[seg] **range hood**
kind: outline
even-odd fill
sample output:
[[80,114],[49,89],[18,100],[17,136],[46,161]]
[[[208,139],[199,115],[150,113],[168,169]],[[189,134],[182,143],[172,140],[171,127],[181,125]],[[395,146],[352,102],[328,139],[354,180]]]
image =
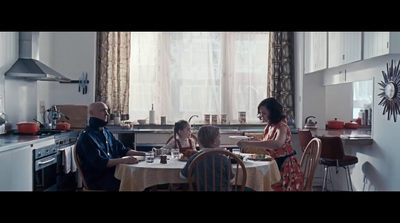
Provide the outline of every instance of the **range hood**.
[[19,57],[13,65],[5,74],[6,77],[11,78],[22,78],[27,80],[40,81],[55,81],[70,82],[71,80],[67,78],[58,72],[51,68],[45,64],[39,61],[39,32],[19,32]]

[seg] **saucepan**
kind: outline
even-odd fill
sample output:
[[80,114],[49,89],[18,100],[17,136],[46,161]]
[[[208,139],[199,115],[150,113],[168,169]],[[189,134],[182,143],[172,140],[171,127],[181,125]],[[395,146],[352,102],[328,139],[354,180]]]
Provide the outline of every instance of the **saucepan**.
[[39,125],[41,125],[37,122],[20,122],[16,124],[18,129],[18,132],[23,133],[37,133],[39,129]]
[[328,121],[328,129],[343,129],[344,127],[344,122],[342,121],[337,120],[337,118],[336,118],[333,120]]
[[56,124],[56,129],[59,130],[70,130],[70,123],[66,122],[59,122],[57,123]]
[[354,121],[349,121],[351,122],[346,122],[345,124],[345,128],[348,129],[358,129],[358,123]]

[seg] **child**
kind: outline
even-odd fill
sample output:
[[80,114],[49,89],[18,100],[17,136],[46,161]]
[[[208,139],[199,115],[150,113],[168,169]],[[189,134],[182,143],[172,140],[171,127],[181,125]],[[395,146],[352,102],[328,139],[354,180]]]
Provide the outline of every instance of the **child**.
[[[173,148],[179,148],[180,153],[187,154],[191,154],[195,152],[197,152],[195,139],[191,138],[191,127],[188,121],[184,120],[179,120],[181,121],[176,122],[174,126],[174,134],[172,140],[167,143],[163,148],[167,149],[169,151]],[[188,157],[190,156],[185,156]]]
[[[220,149],[220,135],[219,128],[213,125],[205,125],[200,128],[198,133],[198,137],[199,141],[203,148],[199,152],[192,155],[188,160],[184,167],[180,173],[181,178],[187,179],[188,175],[188,170],[189,166],[195,157],[196,157],[203,152],[216,149]],[[231,164],[230,160],[225,156],[220,154],[216,154],[215,157],[216,170],[217,172],[221,169],[218,166],[220,162],[220,159],[223,159],[223,163],[224,169],[228,169]],[[205,184],[203,180],[200,180],[198,187],[201,191],[205,190],[205,186],[207,186],[207,191],[212,191],[212,174],[207,174],[207,179],[208,185],[203,185]],[[235,175],[230,167],[230,173],[224,175],[224,179],[222,180],[224,187],[222,188],[226,191],[232,190],[232,188],[227,188],[228,182],[227,183],[228,177],[231,179],[231,182],[234,182]],[[207,171],[211,171],[212,163],[212,159],[206,158]],[[204,166],[203,162],[199,162],[199,169],[200,174],[204,170]],[[217,182],[216,188],[220,188],[219,187],[220,178],[218,180],[219,174],[215,174],[217,175],[215,182]],[[193,174],[197,172],[196,166],[193,170]]]

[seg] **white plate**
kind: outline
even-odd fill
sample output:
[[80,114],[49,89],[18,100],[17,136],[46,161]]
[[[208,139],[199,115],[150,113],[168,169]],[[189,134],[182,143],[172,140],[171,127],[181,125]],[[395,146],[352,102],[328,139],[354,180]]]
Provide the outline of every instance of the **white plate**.
[[145,156],[133,156],[139,161],[144,161],[145,160]]
[[229,138],[236,139],[249,139],[252,137],[246,136],[241,136],[237,135],[239,136],[229,136]]
[[188,161],[187,157],[186,159],[179,158],[178,160],[180,161],[187,162]]

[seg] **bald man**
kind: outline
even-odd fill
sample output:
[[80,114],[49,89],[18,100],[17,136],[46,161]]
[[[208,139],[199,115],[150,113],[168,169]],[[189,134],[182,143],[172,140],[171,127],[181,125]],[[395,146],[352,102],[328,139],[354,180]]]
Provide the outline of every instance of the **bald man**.
[[90,189],[94,189],[110,191],[119,191],[120,181],[114,177],[115,168],[119,164],[135,164],[139,162],[134,156],[144,156],[146,153],[133,150],[124,146],[120,141],[116,139],[110,131],[105,127],[107,123],[109,115],[108,110],[108,106],[102,102],[94,102],[89,105],[89,124],[81,134],[79,137],[77,144],[77,150],[81,163],[81,167],[87,184]]

